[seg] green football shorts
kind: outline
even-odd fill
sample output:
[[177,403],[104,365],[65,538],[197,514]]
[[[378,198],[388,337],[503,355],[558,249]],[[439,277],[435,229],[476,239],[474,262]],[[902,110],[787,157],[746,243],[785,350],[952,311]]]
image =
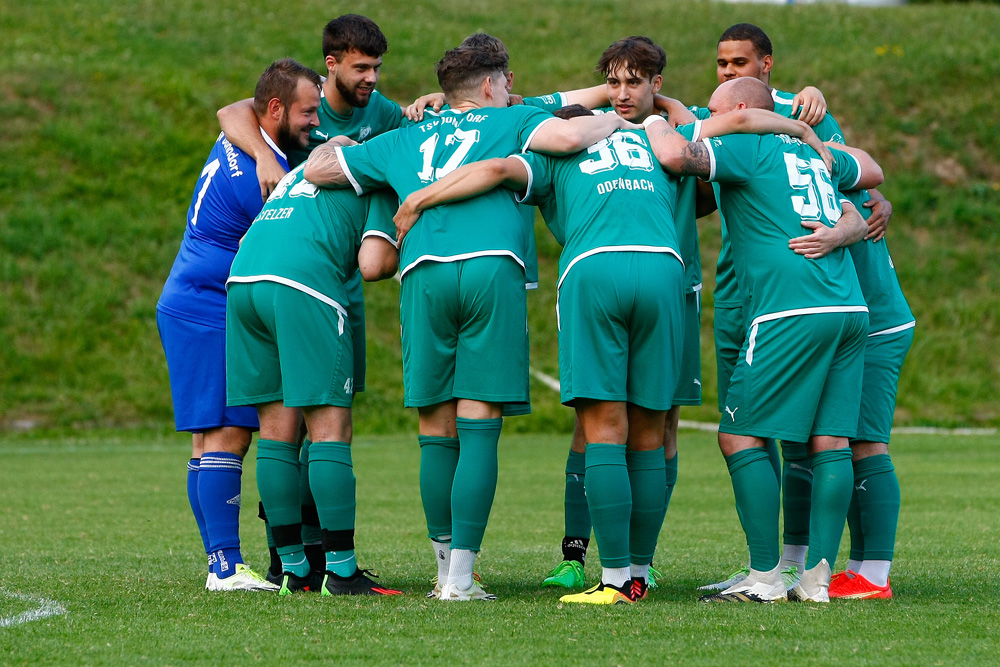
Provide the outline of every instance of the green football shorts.
[[287,408],[323,405],[351,407],[353,392],[353,368],[352,329],[341,311],[299,290],[269,281],[229,284],[227,304],[227,333],[226,344],[228,405],[253,405],[281,400]]
[[717,369],[719,413],[724,412],[726,398],[737,362],[740,354],[740,350],[746,338],[747,326],[744,317],[744,310],[742,306],[731,307],[721,306],[715,306],[713,328]]
[[569,405],[579,398],[607,401],[625,401],[652,410],[669,410],[677,384],[684,338],[684,309],[683,266],[675,256],[665,253],[627,252],[604,252],[581,259],[566,273],[558,293],[557,314],[559,325],[559,359],[562,402]]
[[481,256],[453,262],[424,261],[409,271],[402,280],[400,306],[405,407],[422,407],[460,398],[496,403],[523,403],[529,400],[527,327],[525,277],[522,267],[509,256]]
[[857,429],[868,322],[868,312],[832,312],[789,316],[753,324],[741,351],[720,420],[720,432],[804,443],[813,435],[854,437]]
[[869,336],[865,350],[861,407],[856,437],[851,440],[883,443],[888,443],[892,426],[900,372],[914,337],[913,327],[890,334]]
[[701,344],[700,333],[701,320],[700,299],[700,291],[685,293],[684,332],[683,348],[678,383],[672,401],[673,406],[692,405],[702,405],[701,365],[700,348]]

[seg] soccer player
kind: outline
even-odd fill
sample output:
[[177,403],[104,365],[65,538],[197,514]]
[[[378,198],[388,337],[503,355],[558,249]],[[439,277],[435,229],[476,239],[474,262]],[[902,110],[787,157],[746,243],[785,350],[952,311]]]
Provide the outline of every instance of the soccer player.
[[[319,588],[323,595],[393,595],[401,592],[380,586],[357,566],[354,540],[356,507],[355,480],[350,445],[353,433],[351,415],[354,390],[353,329],[346,306],[349,280],[359,271],[366,281],[392,277],[398,264],[390,213],[397,199],[389,191],[362,198],[347,190],[321,190],[303,178],[302,164],[279,182],[241,244],[228,279],[227,327],[228,405],[256,405],[262,434],[258,443],[258,487],[283,569],[280,595]],[[325,568],[321,584],[314,578],[302,539],[299,425],[303,417],[312,442],[308,449],[307,476],[320,525]]]
[[[239,521],[242,462],[259,422],[253,409],[225,406],[225,282],[239,242],[262,206],[253,159],[232,145],[224,132],[218,138],[196,184],[181,246],[157,305],[157,323],[168,364],[177,431],[192,431],[193,449],[188,468],[188,496],[208,555],[210,570],[206,584],[208,590],[277,590],[245,565],[240,551]],[[319,76],[290,58],[269,65],[258,81],[253,102],[260,137],[272,159],[284,162],[288,151],[307,144],[309,130],[317,124]]]
[[[749,576],[705,601],[772,602],[787,598],[779,563],[778,518],[779,488],[763,444],[766,437],[807,443],[814,475],[807,567],[791,594],[799,600],[825,601],[850,497],[852,475],[848,439],[856,433],[868,310],[847,251],[840,248],[822,257],[807,258],[788,247],[804,228],[850,224],[852,232],[843,242],[862,237],[869,229],[859,215],[844,216],[836,190],[878,185],[882,172],[876,168],[866,175],[858,160],[838,151],[832,174],[814,152],[798,141],[782,135],[724,137],[691,144],[668,127],[661,132],[648,132],[656,154],[670,170],[698,175],[719,183],[721,209],[733,249],[734,265],[746,303],[748,332],[729,386],[718,436],[733,482],[738,509],[752,557]],[[714,115],[740,108],[772,108],[769,87],[747,76],[719,85],[709,105]]]
[[[854,490],[848,516],[851,544],[850,560],[846,572],[835,574],[828,591],[831,598],[858,599],[892,598],[889,574],[893,556],[900,503],[899,483],[888,450],[900,370],[913,340],[915,321],[901,289],[885,241],[871,238],[848,247],[869,309],[868,341],[865,353],[861,408],[857,434],[851,440],[854,474]],[[868,193],[855,191],[843,193],[863,212]]]
[[[322,85],[318,125],[312,129],[306,146],[288,154],[288,165],[295,167],[306,159],[311,150],[335,136],[346,136],[359,143],[400,126],[403,117],[399,105],[381,95],[375,88],[379,79],[383,55],[388,49],[387,39],[375,22],[364,16],[349,14],[332,19],[323,29],[322,48],[328,75]],[[261,141],[248,99],[228,106],[218,112],[221,126],[234,143],[252,155],[262,155],[258,175],[264,197],[285,174],[287,167],[268,159],[268,151]],[[350,282],[347,306],[353,331],[354,369],[354,392],[365,390],[366,360],[364,301],[361,276],[355,275]],[[307,553],[320,574],[323,570],[324,557],[320,546],[319,523],[305,473],[309,442],[305,441],[303,449],[303,527]],[[268,578],[280,580],[280,562],[272,545]]]
[[[586,440],[587,518],[592,516],[603,565],[602,582],[582,594],[563,596],[562,602],[608,604],[633,602],[646,596],[651,561],[665,510],[663,495],[666,474],[663,447],[666,410],[675,395],[668,385],[676,382],[681,354],[684,273],[671,220],[677,181],[666,176],[653,161],[642,132],[619,132],[575,155],[557,158],[533,154],[467,165],[407,198],[396,215],[398,233],[402,239],[422,210],[480,194],[501,184],[526,193],[525,201],[538,204],[554,236],[562,245],[557,310],[560,338],[560,371],[563,402],[574,406]],[[647,38],[635,37],[616,43],[606,54],[609,80],[630,80],[640,99],[651,99],[659,78],[649,72],[662,65],[663,51]],[[819,145],[809,126],[772,115],[769,127],[807,133]],[[751,132],[732,115],[706,122]],[[643,211],[644,215],[620,216],[623,209]]]
[[[438,569],[442,600],[494,599],[472,580],[472,567],[480,549],[496,488],[498,443],[503,404],[528,401],[525,257],[530,229],[512,196],[498,191],[459,204],[429,211],[420,227],[401,246],[401,313],[405,406],[418,408],[421,451],[421,494]],[[616,116],[560,120],[541,110],[524,106],[509,107],[503,59],[485,49],[462,47],[448,51],[437,65],[437,77],[451,109],[417,124],[352,147],[323,146],[315,151],[306,165],[306,177],[317,184],[352,185],[359,194],[390,184],[402,197],[447,174],[467,161],[504,156],[528,148],[551,153],[573,153],[630,124]],[[481,225],[488,218],[496,224]]]
[[[766,448],[777,479],[783,491],[784,527],[782,569],[787,587],[793,587],[804,566],[809,530],[809,509],[812,475],[805,443],[782,442],[781,457],[776,443],[768,438]],[[726,225],[722,224],[722,247],[717,264],[714,297],[714,329],[717,369],[719,410],[723,412],[730,379],[746,334],[741,291],[733,266]],[[762,29],[752,24],[742,23],[731,26],[720,37],[717,50],[717,78],[719,83],[742,77],[756,78],[770,87],[770,73],[773,66],[772,43]],[[843,143],[843,134],[834,117],[826,111],[825,103],[813,96],[795,95],[770,88],[776,113],[808,121],[822,140]],[[880,238],[891,214],[891,204],[874,189],[870,189],[871,199],[863,205],[873,211],[869,221],[871,228],[865,238],[875,240]],[[718,583],[701,586],[700,590],[724,590],[742,579],[748,574],[748,567],[744,567]],[[694,109],[698,117],[705,118],[710,114],[707,108]]]

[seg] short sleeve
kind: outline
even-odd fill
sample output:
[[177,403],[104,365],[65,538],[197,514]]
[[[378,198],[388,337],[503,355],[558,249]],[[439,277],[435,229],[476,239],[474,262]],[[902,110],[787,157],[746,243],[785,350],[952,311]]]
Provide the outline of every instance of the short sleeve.
[[390,188],[385,188],[371,193],[368,198],[365,224],[362,233],[362,239],[371,236],[375,236],[385,239],[397,247],[396,236],[396,230],[393,218],[398,209],[399,199],[395,191]]
[[739,135],[734,134],[702,140],[709,150],[711,165],[708,180],[723,183],[748,183],[755,171],[759,151],[760,135],[747,134]]
[[539,128],[546,122],[558,120],[550,113],[539,108],[522,105],[509,108],[516,113],[514,128],[517,134],[520,150],[523,152],[528,150],[532,139]]
[[519,203],[535,206],[540,206],[553,196],[553,169],[552,158],[539,153],[527,152],[513,157],[521,160],[526,166],[528,173],[528,183],[524,197],[519,199]]
[[849,153],[833,148],[831,152],[834,158],[832,173],[833,184],[839,191],[847,191],[857,189],[857,185],[861,178],[861,167],[859,162],[854,156]]
[[397,142],[398,132],[393,131],[378,136],[361,144],[337,148],[336,152],[346,175],[358,196],[388,185],[388,170],[391,163],[391,156]]
[[566,99],[564,94],[559,92],[549,94],[540,96],[523,98],[523,104],[527,106],[538,108],[546,111],[553,112],[566,106]]

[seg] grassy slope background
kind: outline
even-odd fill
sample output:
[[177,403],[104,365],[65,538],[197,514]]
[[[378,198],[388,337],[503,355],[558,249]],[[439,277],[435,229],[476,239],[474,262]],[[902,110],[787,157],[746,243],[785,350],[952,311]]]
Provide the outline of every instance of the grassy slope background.
[[[166,370],[155,329],[154,306],[181,237],[191,189],[218,129],[214,110],[251,93],[257,76],[270,61],[287,54],[321,70],[320,30],[327,19],[351,10],[376,18],[391,43],[379,89],[403,103],[436,86],[432,65],[441,54],[473,31],[485,30],[504,38],[511,51],[517,91],[532,94],[598,83],[590,68],[608,43],[626,34],[648,33],[668,51],[665,91],[691,103],[705,103],[714,87],[714,45],[723,28],[749,20],[767,29],[776,48],[772,85],[791,91],[811,83],[823,89],[850,142],[872,151],[888,172],[883,191],[896,205],[889,240],[900,279],[918,319],[917,337],[901,381],[897,423],[1000,426],[1000,366],[991,352],[997,343],[1000,296],[997,219],[1000,212],[1000,140],[996,133],[1000,64],[993,26],[1000,24],[1000,7],[981,5],[865,9],[830,5],[782,7],[638,0],[627,4],[591,1],[409,2],[402,8],[379,2],[325,3],[309,0],[297,3],[293,11],[231,0],[121,3],[104,0],[70,3],[5,3],[0,18],[0,118],[0,424],[3,428],[141,425],[168,428],[171,415]],[[415,417],[402,411],[396,285],[390,280],[369,289],[369,390],[357,403],[358,432],[390,432],[410,425]],[[550,374],[557,372],[553,306],[556,246],[540,231],[543,285],[530,299],[534,366]],[[705,405],[684,416],[711,420],[716,417],[710,298],[719,223],[715,219],[703,227],[706,291],[703,342]],[[534,388],[535,417],[510,424],[517,430],[569,429],[570,418],[553,393],[539,384]]]

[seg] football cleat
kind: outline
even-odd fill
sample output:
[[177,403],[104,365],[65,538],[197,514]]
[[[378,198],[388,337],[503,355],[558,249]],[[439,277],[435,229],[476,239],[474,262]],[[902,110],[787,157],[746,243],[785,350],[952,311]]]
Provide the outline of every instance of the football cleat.
[[730,587],[717,593],[700,597],[701,602],[736,602],[770,604],[786,601],[788,596],[782,578],[779,566],[769,571],[748,570],[748,575],[742,580]]
[[274,584],[280,588],[283,580],[283,574],[281,571],[275,572],[269,568],[265,574],[265,579],[270,582]]
[[[440,598],[442,589],[443,587],[436,575],[431,581],[434,587],[424,595],[429,599],[436,599]],[[481,576],[477,573],[473,573],[473,581],[481,583]]]
[[650,564],[649,571],[648,589],[651,590],[658,588],[658,581],[663,579],[664,575]]
[[634,603],[637,599],[633,597],[634,588],[632,581],[628,581],[620,588],[602,582],[591,588],[581,593],[565,595],[560,598],[560,602],[605,605],[628,604]]
[[834,576],[829,587],[828,594],[830,599],[891,599],[893,595],[891,587],[891,580],[887,580],[886,586],[882,587],[875,585],[859,574],[849,571]]
[[446,584],[443,588],[438,599],[445,601],[460,601],[483,600],[492,601],[497,599],[496,595],[486,592],[477,580],[474,579],[471,587],[466,590],[460,590],[455,584]]
[[371,571],[358,568],[351,577],[341,577],[329,571],[325,572],[321,592],[322,596],[347,595],[381,595],[385,596],[396,595],[401,595],[402,591],[379,586],[371,577],[379,577]]
[[828,592],[831,579],[831,569],[827,559],[822,559],[817,565],[804,571],[798,584],[790,590],[788,596],[790,600],[806,602],[828,603],[830,599]]
[[731,574],[727,579],[714,583],[701,586],[696,590],[713,591],[721,591],[730,588],[746,579],[750,571],[749,565],[744,567]]
[[237,590],[252,591],[278,591],[278,586],[256,573],[244,564],[240,563],[236,565],[234,574],[225,578],[220,578],[214,573],[209,574],[205,589],[212,591],[233,591]]
[[801,573],[797,565],[789,565],[782,569],[781,572],[782,579],[786,589],[791,590],[796,586],[797,586],[801,577]]
[[633,601],[641,600],[646,598],[648,591],[654,588],[653,580],[651,575],[648,585],[644,579],[633,578],[631,582],[630,595]]
[[316,573],[310,572],[311,573],[303,578],[289,572],[282,573],[282,581],[278,594],[284,596],[299,592],[316,592],[320,590],[321,586],[321,580]]
[[548,575],[542,582],[543,587],[577,588],[583,586],[585,582],[584,565],[578,561],[572,560],[562,560]]

